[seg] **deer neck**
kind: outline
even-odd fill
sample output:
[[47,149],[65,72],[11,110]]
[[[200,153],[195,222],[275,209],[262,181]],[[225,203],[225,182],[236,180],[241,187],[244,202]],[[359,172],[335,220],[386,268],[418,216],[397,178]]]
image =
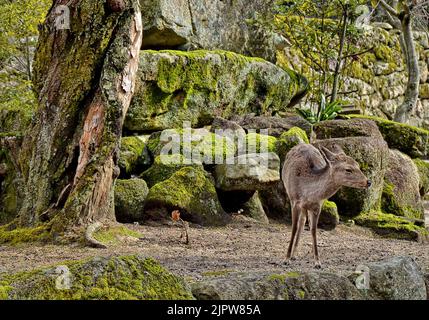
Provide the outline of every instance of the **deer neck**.
[[328,167],[327,170],[320,175],[318,185],[319,183],[320,188],[318,190],[318,198],[322,200],[331,198],[340,188],[340,186],[334,182],[333,172],[332,168]]

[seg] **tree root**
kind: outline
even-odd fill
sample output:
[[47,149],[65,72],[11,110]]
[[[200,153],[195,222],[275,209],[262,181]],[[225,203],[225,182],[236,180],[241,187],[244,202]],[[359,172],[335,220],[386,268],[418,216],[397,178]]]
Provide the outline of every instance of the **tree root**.
[[85,233],[85,240],[88,246],[95,248],[100,248],[105,249],[108,247],[107,246],[94,238],[93,234],[102,228],[102,225],[99,221],[88,226]]

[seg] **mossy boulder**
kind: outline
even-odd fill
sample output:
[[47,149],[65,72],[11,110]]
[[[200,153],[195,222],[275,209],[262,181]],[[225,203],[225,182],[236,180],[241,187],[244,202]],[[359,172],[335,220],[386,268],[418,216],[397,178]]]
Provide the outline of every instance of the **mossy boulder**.
[[421,223],[416,222],[415,220],[390,214],[384,213],[380,211],[374,211],[362,214],[353,219],[356,223],[356,224],[370,229],[380,236],[388,238],[409,240],[416,241],[426,241],[428,237],[428,232]]
[[[245,137],[246,152],[240,154],[249,153],[263,153],[272,152],[277,153],[277,138],[269,135],[265,135],[253,132],[252,133],[248,133]],[[238,150],[239,152],[242,150]]]
[[119,222],[134,222],[142,220],[144,207],[144,202],[149,191],[148,187],[145,181],[141,179],[134,178],[125,180],[117,179],[116,182],[114,191],[115,207],[115,213],[116,217]]
[[249,1],[245,0],[223,1],[153,0],[140,0],[143,19],[143,32],[145,36],[143,40],[143,48],[153,48],[157,49],[168,48],[178,48],[182,50],[197,49],[222,49],[249,55],[261,57],[267,60],[275,62],[277,50],[281,50],[288,42],[284,37],[275,32],[267,25],[252,22],[256,16],[271,18],[275,0],[255,0]]
[[134,96],[126,118],[124,126],[127,130],[140,132],[161,130],[171,128],[181,128],[185,121],[190,122],[192,127],[200,127],[211,124],[215,116],[226,118],[236,115],[254,113],[258,115],[271,114],[286,110],[294,97],[306,91],[308,86],[303,84],[301,77],[291,70],[285,70],[259,58],[250,58],[235,53],[223,51],[142,51],[140,55],[140,67]]
[[[360,290],[363,296],[363,299],[370,300],[426,300],[427,298],[424,275],[420,267],[412,257],[406,256],[399,256],[380,261],[367,263],[365,266],[369,274],[369,289]],[[354,283],[361,274],[356,274],[349,275],[349,279]]]
[[168,155],[181,154],[187,162],[195,164],[213,164],[223,162],[228,158],[232,158],[236,152],[236,148],[235,141],[226,136],[220,136],[204,128],[200,129],[169,129],[154,133],[149,138],[147,145],[151,155],[155,158],[160,155]]
[[278,156],[274,153],[270,152],[271,153],[253,153],[241,155],[232,159],[231,163],[218,164],[215,169],[214,175],[216,182],[216,187],[224,191],[254,191],[268,188],[280,180],[280,161]]
[[150,165],[150,158],[147,150],[145,147],[145,137],[133,136],[129,137],[122,137],[121,142],[120,154],[118,164],[121,171],[121,177],[130,177],[131,175],[140,173],[144,168]]
[[258,191],[256,191],[250,199],[242,205],[242,214],[258,221],[263,223],[268,224],[269,222],[268,218],[264,211],[259,195]]
[[211,125],[210,131],[214,133],[218,130],[224,131],[228,131],[228,130],[233,132],[236,133],[236,136],[241,137],[247,134],[246,133],[246,132],[237,122],[225,119],[221,117],[215,117]]
[[170,178],[155,185],[151,188],[145,202],[145,217],[149,219],[170,219],[171,212],[179,209],[184,220],[203,225],[222,225],[227,221],[227,217],[220,203],[212,180],[209,174],[200,168],[189,167],[185,167],[174,173]]
[[377,124],[381,133],[391,149],[397,149],[413,158],[423,158],[429,156],[429,131],[424,129],[376,117],[356,115],[350,115],[350,117],[367,119],[372,120]]
[[108,257],[98,257],[81,261],[66,262],[50,267],[7,275],[0,275],[0,299],[9,300],[145,300],[191,300],[193,297],[188,287],[182,279],[172,274],[161,266],[156,260],[138,255],[130,256]]
[[261,190],[259,192],[260,198],[265,212],[268,217],[272,219],[276,220],[280,222],[291,222],[291,208],[290,201],[287,195],[284,185],[283,181],[280,180],[267,189]]
[[340,218],[338,212],[337,206],[334,202],[330,201],[324,201],[321,211],[318,224],[318,227],[325,230],[332,230],[336,228],[336,227],[339,223]]
[[351,300],[362,299],[361,293],[347,277],[332,273],[322,272],[303,272],[289,271],[291,272],[277,273],[262,272],[240,273],[236,272],[209,278],[191,284],[192,292],[197,300],[308,300]]
[[359,189],[343,187],[331,198],[337,205],[340,216],[346,216],[351,217],[356,216],[363,212],[368,212],[372,210],[379,210],[384,183],[384,177],[387,167],[389,154],[387,145],[383,139],[372,137],[350,137],[346,138],[340,138],[319,140],[313,144],[317,147],[323,146],[335,152],[335,145],[340,146],[346,154],[358,162],[361,170],[364,174],[372,183],[371,187],[367,189]]
[[191,166],[202,170],[203,166],[200,164],[194,164],[187,160],[180,154],[175,154],[173,155],[157,156],[154,161],[153,165],[147,170],[142,173],[141,176],[147,183],[149,187],[151,187],[158,183],[168,179],[176,172],[182,168]]
[[339,138],[361,136],[371,137],[382,138],[381,134],[375,122],[370,120],[356,118],[358,119],[340,120],[335,120],[323,121],[314,125],[314,131],[316,135],[317,139],[324,139]]
[[286,112],[290,115],[284,117],[276,116],[259,116],[252,114],[241,116],[235,115],[230,119],[236,122],[242,127],[246,130],[268,130],[268,134],[275,137],[279,137],[283,133],[295,127],[300,128],[305,131],[308,136],[311,132],[311,124],[307,121],[301,117],[292,115],[291,116],[292,112]]
[[429,162],[421,159],[415,159],[413,160],[418,170],[418,172],[420,177],[419,184],[420,194],[422,197],[429,193]]
[[277,152],[280,158],[281,164],[283,164],[287,154],[293,147],[301,143],[309,143],[309,140],[305,131],[298,127],[293,127],[286,132],[282,133],[278,139],[276,143]]
[[381,206],[382,211],[388,213],[413,219],[424,220],[424,212],[422,200],[420,194],[420,178],[418,170],[411,158],[397,150],[389,150],[388,166],[385,177]]

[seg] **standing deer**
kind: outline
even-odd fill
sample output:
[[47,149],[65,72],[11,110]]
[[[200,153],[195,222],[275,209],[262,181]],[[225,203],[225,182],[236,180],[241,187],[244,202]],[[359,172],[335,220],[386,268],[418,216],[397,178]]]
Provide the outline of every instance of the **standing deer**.
[[365,189],[370,187],[371,183],[360,170],[359,165],[355,160],[345,154],[341,148],[334,144],[334,152],[322,147],[318,149],[312,145],[308,144],[299,144],[290,150],[286,158],[282,173],[282,178],[288,195],[291,202],[292,214],[292,232],[287,254],[287,259],[293,259],[296,252],[303,227],[307,217],[309,220],[310,228],[313,241],[313,251],[316,268],[321,268],[318,252],[317,243],[317,225],[323,201],[331,197],[343,186]]

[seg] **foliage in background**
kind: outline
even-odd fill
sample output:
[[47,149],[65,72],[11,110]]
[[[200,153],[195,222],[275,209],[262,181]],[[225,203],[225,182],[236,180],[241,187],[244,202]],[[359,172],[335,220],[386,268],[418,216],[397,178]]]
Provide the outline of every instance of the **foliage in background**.
[[35,97],[32,91],[31,75],[32,73],[32,64],[35,48],[37,44],[38,28],[38,24],[44,21],[44,19],[52,3],[52,0],[0,0],[0,109],[6,109],[25,108],[32,109],[35,104]]
[[326,101],[326,97],[322,94],[317,108],[301,109],[296,108],[296,112],[302,117],[312,124],[318,123],[322,121],[331,120],[335,119],[342,110],[342,106],[340,101],[335,101],[327,103]]
[[340,78],[344,71],[346,64],[360,54],[357,44],[361,33],[355,26],[356,19],[360,16],[359,6],[367,2],[362,0],[324,0],[320,1],[306,0],[286,1],[278,1],[278,13],[274,22],[277,31],[286,37],[291,43],[292,47],[302,59],[305,64],[313,71],[311,75],[302,70],[296,70],[305,74],[308,78],[312,87],[312,92],[309,98],[311,103],[318,103],[319,97],[323,94],[333,102],[337,99],[338,91],[341,86]]

